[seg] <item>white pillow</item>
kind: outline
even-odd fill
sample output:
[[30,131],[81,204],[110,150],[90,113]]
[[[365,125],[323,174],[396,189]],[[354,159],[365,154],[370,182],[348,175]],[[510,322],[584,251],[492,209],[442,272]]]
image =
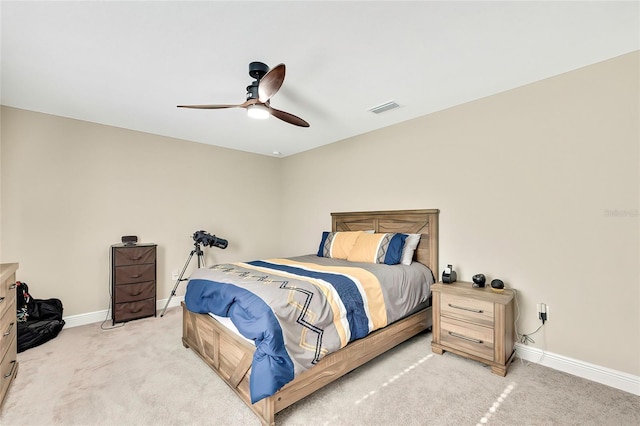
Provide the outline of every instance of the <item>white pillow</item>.
[[414,252],[418,245],[420,240],[421,234],[406,234],[407,236],[403,249],[401,260],[401,264],[406,265],[410,265],[414,256]]

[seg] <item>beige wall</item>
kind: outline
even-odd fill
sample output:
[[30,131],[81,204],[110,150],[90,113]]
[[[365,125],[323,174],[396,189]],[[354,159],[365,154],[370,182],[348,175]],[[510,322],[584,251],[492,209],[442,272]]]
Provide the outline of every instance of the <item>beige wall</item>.
[[[193,246],[192,232],[202,229],[229,240],[228,249],[208,248],[204,249],[208,263],[263,257],[272,254],[279,238],[275,225],[280,213],[280,172],[278,159],[27,111],[2,107],[2,262],[20,261],[19,279],[27,282],[35,298],[57,297],[63,301],[66,316],[106,310],[109,306],[109,247],[124,235],[137,235],[142,242],[158,243],[158,299],[168,298],[174,283],[171,272],[182,268]],[[185,284],[178,287],[177,295],[183,295]],[[189,266],[196,267],[195,257]]]
[[504,280],[507,285],[517,289],[521,315],[518,325],[521,332],[532,332],[539,324],[535,304],[542,301],[550,306],[549,322],[534,336],[536,348],[636,375],[640,374],[639,173],[639,69],[637,52],[556,77],[284,159],[284,240],[293,242],[287,246],[288,254],[315,251],[321,231],[330,228],[329,213],[333,211],[440,208],[440,274],[445,264],[452,263],[462,279],[469,281],[476,272]]
[[172,270],[181,268],[192,246],[191,234],[200,227],[231,241],[228,250],[206,249],[209,262],[227,261],[315,252],[321,231],[329,228],[331,211],[426,208],[440,208],[440,273],[445,263],[453,263],[463,281],[478,273],[501,279],[517,290],[521,313],[519,331],[531,332],[539,325],[534,304],[544,302],[551,306],[550,319],[533,346],[558,354],[632,374],[640,375],[640,333],[638,97],[639,54],[635,53],[281,160],[10,108],[2,108],[2,261],[21,261],[20,278],[31,285],[36,298],[57,297],[65,302],[65,316],[102,310],[108,307],[108,246],[127,233],[159,244],[159,299],[170,295]]

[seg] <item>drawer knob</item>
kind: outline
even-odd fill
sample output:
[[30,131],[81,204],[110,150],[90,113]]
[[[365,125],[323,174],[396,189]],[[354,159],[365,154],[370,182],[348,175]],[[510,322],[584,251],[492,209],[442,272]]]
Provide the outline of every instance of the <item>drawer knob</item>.
[[0,303],[4,302],[5,298],[6,297],[0,297]]
[[14,283],[12,283],[9,287],[10,290],[12,290],[16,288],[16,284]]
[[455,309],[459,309],[469,311],[476,313],[483,313],[484,311],[482,310],[470,308],[462,306],[454,305],[449,303],[448,306]]
[[481,344],[484,342],[481,340],[475,339],[453,332],[449,332],[449,334],[450,336],[458,338],[469,341],[479,344]]

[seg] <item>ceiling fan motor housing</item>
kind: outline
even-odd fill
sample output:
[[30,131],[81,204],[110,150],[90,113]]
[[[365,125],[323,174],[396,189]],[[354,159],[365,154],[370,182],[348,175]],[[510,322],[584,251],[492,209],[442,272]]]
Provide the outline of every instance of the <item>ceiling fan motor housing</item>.
[[249,75],[254,78],[258,80],[259,80],[269,71],[269,67],[265,64],[261,62],[251,62],[249,65]]
[[249,75],[256,79],[247,88],[246,100],[257,99],[259,98],[258,90],[259,82],[265,74],[269,71],[269,67],[265,64],[261,62],[251,62],[249,65]]

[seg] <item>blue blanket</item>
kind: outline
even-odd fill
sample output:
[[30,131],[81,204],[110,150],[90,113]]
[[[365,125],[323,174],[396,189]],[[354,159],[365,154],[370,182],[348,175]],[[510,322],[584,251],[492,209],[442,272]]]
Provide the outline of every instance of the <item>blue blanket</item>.
[[280,326],[275,316],[267,304],[254,294],[249,291],[234,285],[200,279],[191,279],[188,284],[188,288],[185,297],[185,304],[190,311],[200,313],[206,313],[210,312],[216,315],[230,317],[240,333],[245,337],[254,341],[256,346],[250,380],[250,387],[252,403],[271,395],[294,378],[294,370],[292,361],[286,351]]

